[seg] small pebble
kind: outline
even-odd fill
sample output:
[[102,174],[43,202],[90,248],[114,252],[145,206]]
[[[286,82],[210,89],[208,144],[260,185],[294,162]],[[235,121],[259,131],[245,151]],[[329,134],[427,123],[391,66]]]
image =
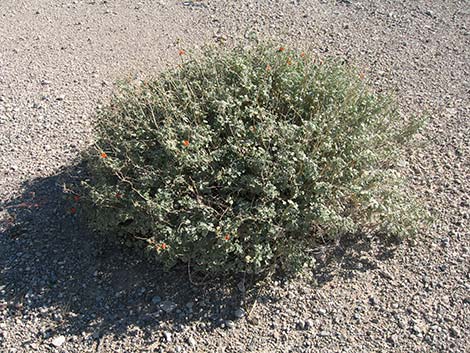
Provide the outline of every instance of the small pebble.
[[163,334],[166,341],[166,342],[170,343],[172,340],[172,334],[169,332],[168,331],[164,331]]
[[460,331],[458,327],[456,326],[452,326],[450,330],[450,334],[454,337],[458,338],[460,335]]
[[64,344],[66,340],[64,336],[58,336],[54,338],[51,342],[53,346],[58,347],[59,347]]
[[193,337],[189,337],[188,340],[189,345],[193,347],[195,347],[197,343],[195,339]]
[[309,319],[305,321],[304,325],[304,329],[307,330],[311,330],[314,326],[314,321],[311,319]]
[[237,308],[234,312],[234,316],[238,319],[239,319],[243,318],[246,314],[245,310],[242,308]]
[[161,309],[167,313],[167,314],[171,313],[175,308],[176,310],[176,304],[170,301],[162,301],[160,305]]

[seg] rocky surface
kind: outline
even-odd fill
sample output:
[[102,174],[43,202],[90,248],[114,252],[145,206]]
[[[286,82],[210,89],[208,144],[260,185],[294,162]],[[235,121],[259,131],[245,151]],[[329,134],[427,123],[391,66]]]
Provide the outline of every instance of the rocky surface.
[[[138,0],[92,1],[77,0],[1,0],[0,9],[0,219],[0,352],[37,352],[466,352],[470,346],[470,239],[469,232],[470,200],[470,8],[467,1],[381,0],[208,1]],[[285,46],[303,47],[322,55],[337,56],[361,68],[370,84],[378,91],[394,92],[404,115],[428,113],[430,122],[421,135],[422,149],[411,151],[403,166],[413,188],[437,220],[429,231],[401,244],[384,243],[376,239],[343,239],[316,252],[317,268],[302,278],[287,282],[280,278],[257,290],[248,279],[237,286],[239,280],[192,278],[203,285],[190,284],[185,267],[166,273],[120,245],[110,244],[90,232],[80,220],[80,200],[65,194],[61,185],[79,180],[81,168],[75,164],[80,152],[90,143],[93,112],[100,100],[108,97],[116,80],[124,78],[140,79],[177,62],[179,49],[190,50],[207,42],[240,42],[255,37],[266,37]]]

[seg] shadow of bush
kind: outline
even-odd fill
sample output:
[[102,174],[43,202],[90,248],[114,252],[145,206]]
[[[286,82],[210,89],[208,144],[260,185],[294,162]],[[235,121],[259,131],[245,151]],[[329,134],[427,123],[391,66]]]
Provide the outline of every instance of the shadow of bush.
[[[137,326],[149,333],[165,324],[171,325],[177,329],[190,324],[200,325],[206,331],[222,325],[227,319],[234,319],[233,314],[235,308],[245,304],[248,308],[254,299],[264,303],[280,299],[271,297],[268,290],[262,297],[257,295],[255,279],[238,276],[207,278],[199,285],[191,284],[185,265],[166,272],[158,265],[143,258],[138,250],[123,246],[93,232],[81,216],[81,205],[79,197],[68,192],[68,186],[78,185],[87,171],[79,164],[65,168],[53,176],[35,179],[23,185],[21,196],[0,204],[0,294],[4,293],[5,303],[4,314],[15,316],[47,316],[60,325],[62,333],[74,334],[95,333],[95,338],[105,333],[117,336],[125,333],[130,326]],[[358,271],[365,271],[377,267],[373,263],[393,256],[393,251],[397,243],[396,239],[371,238],[348,235],[318,248],[313,255],[318,261],[313,273],[317,285],[322,285],[337,276],[351,278]],[[241,280],[248,289],[246,295],[238,288]],[[54,329],[45,327],[43,334],[47,338]],[[285,277],[277,275],[277,279],[284,281]]]
[[[240,305],[241,295],[236,286],[236,278],[212,278],[197,286],[190,284],[186,267],[179,267],[167,272],[156,264],[144,259],[137,250],[124,247],[92,232],[81,216],[79,196],[67,193],[67,186],[78,185],[85,172],[81,164],[64,169],[54,176],[32,180],[24,185],[20,196],[1,204],[0,241],[0,288],[5,294],[7,314],[18,316],[34,312],[50,316],[71,334],[80,334],[84,332],[106,332],[120,335],[131,325],[152,330],[165,321],[175,325],[202,321],[207,328],[219,326],[225,319],[232,319],[233,308]],[[171,313],[162,310],[172,308]]]
[[394,257],[397,246],[403,242],[400,238],[381,234],[382,235],[367,236],[363,234],[345,234],[334,241],[318,247],[315,252],[316,265],[313,273],[313,277],[316,285],[323,285],[338,277],[344,280],[351,279],[359,273],[380,268],[380,263]]

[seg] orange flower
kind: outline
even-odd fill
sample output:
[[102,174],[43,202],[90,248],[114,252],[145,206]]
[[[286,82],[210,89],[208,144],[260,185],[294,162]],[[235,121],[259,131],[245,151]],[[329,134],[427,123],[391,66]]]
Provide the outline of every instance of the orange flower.
[[108,157],[106,153],[104,152],[103,151],[100,155],[102,159],[103,157],[103,159]]
[[76,209],[77,208],[74,207],[70,208],[70,212],[71,214],[75,214],[76,213]]
[[280,52],[282,52],[286,49],[284,47],[280,47],[278,50]]
[[183,140],[183,145],[186,147],[188,147],[190,143],[188,140]]
[[359,74],[359,77],[362,81],[365,77],[365,74],[366,73],[362,72]]
[[185,51],[183,50],[179,50],[178,54],[180,55],[178,56],[181,56],[185,54]]
[[79,195],[75,195],[74,197],[74,201],[77,202],[80,200],[80,196]]
[[304,58],[306,54],[304,53],[306,52],[301,52],[300,56],[303,58]]
[[160,245],[161,249],[165,250],[167,247],[168,246],[164,243],[163,243]]
[[271,66],[268,64],[266,67],[266,71],[269,71],[267,72],[271,71]]
[[225,235],[225,240],[228,241],[230,240],[230,235],[228,234]]
[[287,60],[287,65],[291,65],[292,63],[291,59],[289,57]]

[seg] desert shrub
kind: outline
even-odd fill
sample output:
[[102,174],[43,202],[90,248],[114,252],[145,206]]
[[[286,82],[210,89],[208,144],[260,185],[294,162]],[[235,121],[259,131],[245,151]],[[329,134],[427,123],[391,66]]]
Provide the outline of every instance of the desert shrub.
[[181,65],[141,84],[124,84],[97,116],[96,145],[85,155],[90,177],[84,184],[89,200],[88,214],[96,230],[131,242],[144,241],[149,252],[169,267],[180,261],[202,270],[260,273],[274,269],[297,270],[309,261],[311,252],[318,243],[345,233],[366,233],[403,235],[412,234],[416,229],[419,212],[405,191],[403,181],[395,167],[418,124],[414,117],[406,123],[399,116],[396,105],[390,98],[373,94],[356,70],[333,61],[322,61],[298,51],[264,45],[258,45],[248,48],[223,49],[207,48],[193,58],[181,51]]

